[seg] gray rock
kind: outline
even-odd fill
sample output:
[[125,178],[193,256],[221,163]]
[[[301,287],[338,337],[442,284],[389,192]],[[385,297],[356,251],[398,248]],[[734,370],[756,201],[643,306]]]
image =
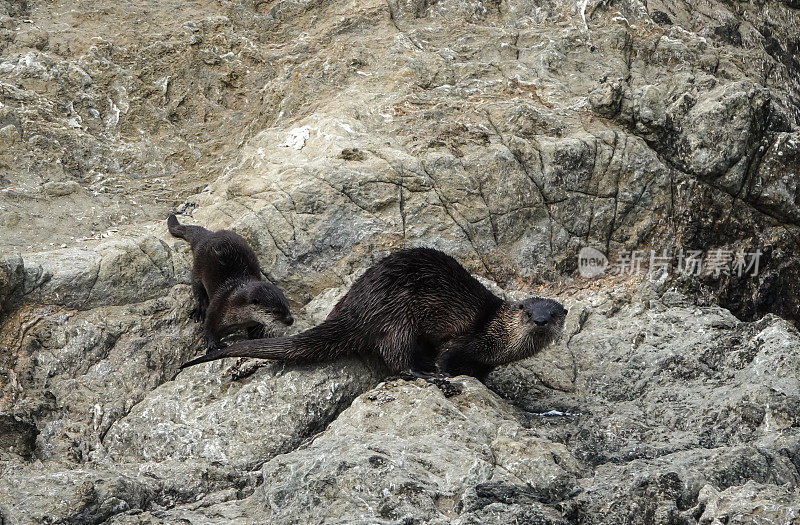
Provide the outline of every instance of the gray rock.
[[741,487],[729,488],[721,492],[709,485],[702,487],[699,496],[699,502],[702,512],[699,518],[699,524],[713,524],[719,522],[724,522],[736,524],[743,523],[755,523],[759,524],[776,523],[789,523],[797,517],[798,499],[797,493],[786,488],[772,485],[763,485],[750,481]]
[[5,522],[20,525],[48,523],[101,523],[114,515],[132,508],[139,508],[153,499],[155,492],[139,479],[129,476],[114,476],[91,469],[78,468],[65,471],[57,471],[29,465],[25,469],[18,467],[4,467],[0,488],[0,512]]
[[244,379],[232,380],[228,360],[181,371],[175,380],[160,386],[123,418],[114,423],[104,437],[103,444],[111,461],[156,462],[196,459],[215,464],[224,464],[236,470],[250,471],[274,456],[293,450],[306,438],[323,428],[360,393],[369,388],[375,380],[370,370],[360,363],[346,360],[331,365],[288,369],[278,364],[259,369]]
[[48,196],[55,197],[67,196],[80,190],[80,185],[74,181],[68,181],[64,182],[58,181],[51,181],[43,185],[43,190]]
[[133,304],[161,296],[177,283],[188,282],[189,259],[182,253],[176,253],[177,241],[170,244],[161,239],[149,235],[133,239],[123,239],[104,242],[90,249],[84,248],[69,248],[55,252],[38,252],[26,253],[21,256],[24,277],[19,285],[28,301],[61,305],[69,308],[84,309],[103,306]]
[[[557,500],[573,491],[580,468],[564,447],[541,438],[521,425],[516,411],[472,378],[460,378],[451,381],[444,389],[424,382],[395,381],[382,384],[361,396],[310,444],[288,454],[278,456],[263,465],[263,488],[241,502],[243,513],[259,514],[277,522],[397,523],[406,519],[442,524],[457,518],[459,523],[473,523],[491,510],[488,506],[498,503],[507,517],[511,513],[548,516],[555,523],[561,522],[557,512],[538,502]],[[212,518],[231,507],[230,502],[202,509],[202,516]],[[535,507],[520,509],[518,504],[531,504]]]

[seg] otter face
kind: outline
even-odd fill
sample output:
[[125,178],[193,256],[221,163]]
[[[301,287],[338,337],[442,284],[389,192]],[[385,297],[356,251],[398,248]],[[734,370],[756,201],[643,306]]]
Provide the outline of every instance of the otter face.
[[260,282],[248,290],[248,301],[251,306],[255,321],[267,326],[277,322],[289,326],[293,324],[294,319],[290,312],[289,304],[283,293],[276,287],[266,282]]
[[560,303],[554,300],[536,297],[532,297],[519,302],[516,306],[519,318],[526,327],[531,335],[536,335],[551,340],[556,338],[562,330],[567,311]]

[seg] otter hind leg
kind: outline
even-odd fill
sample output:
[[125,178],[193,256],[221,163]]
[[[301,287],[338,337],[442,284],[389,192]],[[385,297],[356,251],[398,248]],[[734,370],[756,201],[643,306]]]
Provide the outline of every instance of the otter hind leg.
[[410,356],[411,360],[408,371],[414,377],[426,379],[444,377],[437,370],[435,357],[436,355],[433,345],[423,339],[417,338],[414,343]]
[[404,378],[429,380],[438,379],[445,379],[452,376],[433,371],[422,370],[413,368],[405,372],[400,376]]
[[470,353],[468,348],[457,346],[445,350],[436,358],[436,367],[439,372],[446,376],[468,375],[476,378],[482,381],[494,367],[481,362]]
[[[407,330],[402,330],[387,335],[380,340],[376,346],[377,352],[388,367],[391,372],[396,373],[407,372],[413,369],[424,367],[424,361],[425,346],[414,334]],[[433,362],[431,359],[427,371],[434,371]]]

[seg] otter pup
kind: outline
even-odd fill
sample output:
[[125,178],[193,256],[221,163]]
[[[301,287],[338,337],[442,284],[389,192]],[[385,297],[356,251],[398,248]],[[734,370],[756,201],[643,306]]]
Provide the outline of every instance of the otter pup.
[[276,320],[288,326],[293,323],[287,299],[277,287],[261,279],[261,270],[256,255],[244,238],[233,232],[225,230],[213,232],[199,226],[181,225],[173,213],[167,220],[169,232],[174,236],[189,241],[193,255],[193,263],[191,283],[197,306],[191,313],[193,319],[204,322],[204,329],[209,351],[220,348],[222,337],[240,329],[246,329],[249,338],[271,336],[271,328]]
[[464,374],[481,379],[496,366],[532,356],[558,336],[562,328],[567,310],[555,300],[534,297],[513,303],[498,298],[472,276],[453,258],[435,249],[415,248],[395,252],[372,266],[354,283],[349,291],[336,305],[322,324],[294,336],[239,342],[188,362],[180,368],[226,357],[257,357],[295,363],[320,362],[348,354],[377,355],[393,373],[409,371],[414,375],[423,376],[437,373],[450,376]]

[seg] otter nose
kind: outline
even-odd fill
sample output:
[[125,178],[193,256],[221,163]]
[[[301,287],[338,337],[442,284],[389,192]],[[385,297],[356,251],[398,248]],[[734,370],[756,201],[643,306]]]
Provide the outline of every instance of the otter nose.
[[537,315],[532,317],[532,319],[535,324],[541,326],[545,325],[550,320],[549,316],[541,315]]

